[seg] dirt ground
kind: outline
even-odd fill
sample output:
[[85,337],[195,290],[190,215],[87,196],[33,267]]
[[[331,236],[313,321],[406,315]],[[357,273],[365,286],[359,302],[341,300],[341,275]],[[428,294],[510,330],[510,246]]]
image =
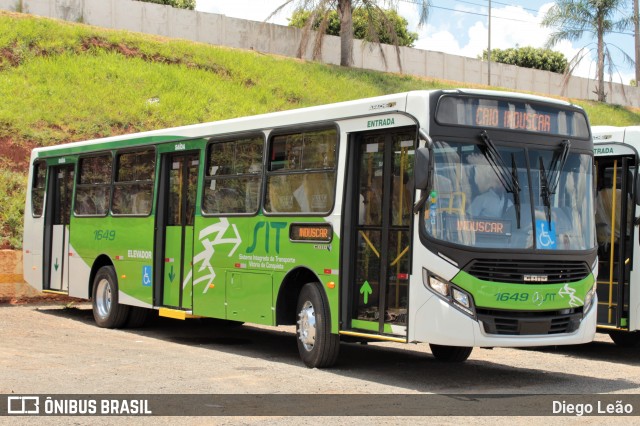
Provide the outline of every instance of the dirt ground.
[[[376,344],[342,344],[338,366],[326,370],[308,369],[300,362],[292,328],[257,327],[248,325],[232,328],[216,326],[195,319],[184,321],[156,318],[140,329],[111,330],[98,328],[94,325],[90,303],[46,299],[0,304],[0,394],[134,394],[387,394],[616,394],[622,399],[630,394],[640,394],[640,349],[617,348],[606,335],[598,335],[596,341],[588,345],[526,349],[475,349],[465,364],[446,364],[435,361],[426,345]],[[278,416],[274,417],[195,417],[187,419],[194,424],[335,424],[455,424],[464,423],[488,425],[521,423],[523,418],[505,417],[385,417],[307,418]],[[119,418],[72,417],[62,424],[111,424],[125,422],[151,424],[175,424],[177,417]],[[569,417],[538,418],[548,424],[637,424],[637,418]],[[61,418],[20,419],[29,424],[60,424]],[[11,419],[0,417],[0,424],[15,424]]]
[[[20,253],[0,251],[4,260],[0,271],[0,314],[0,399],[5,395],[114,394],[146,395],[151,394],[241,394],[348,395],[493,394],[511,395],[532,394],[583,395],[597,394],[624,399],[626,395],[640,395],[640,348],[626,349],[615,346],[607,336],[599,334],[594,342],[587,345],[522,349],[475,349],[465,364],[448,364],[435,361],[427,345],[377,344],[342,344],[339,362],[334,368],[323,370],[307,369],[299,359],[293,327],[261,327],[249,325],[229,328],[194,319],[183,321],[154,317],[141,329],[108,330],[95,327],[90,302],[59,295],[38,293],[20,280],[6,283],[19,274]],[[206,417],[67,417],[20,418],[19,424],[175,424],[177,419],[194,424],[314,424],[436,424],[457,425],[461,423],[487,425],[522,423],[530,419],[520,417],[464,416],[458,417],[379,417],[296,417],[280,416]],[[547,417],[533,418],[550,424],[637,424],[640,401],[634,417]],[[0,424],[15,424],[14,419],[0,416]]]

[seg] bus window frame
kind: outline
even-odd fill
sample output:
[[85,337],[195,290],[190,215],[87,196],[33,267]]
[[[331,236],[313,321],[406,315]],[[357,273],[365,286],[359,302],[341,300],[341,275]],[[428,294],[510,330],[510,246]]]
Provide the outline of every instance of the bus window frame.
[[[31,194],[31,213],[33,218],[39,218],[43,217],[45,206],[48,172],[48,166],[46,160],[42,159],[36,159],[33,163],[33,168],[32,181],[30,190]],[[34,210],[34,189],[42,189],[41,209],[39,214],[36,214]],[[38,169],[40,165],[44,165],[44,172],[43,185],[44,186],[40,187],[34,185],[40,181],[37,178],[38,173]]]
[[[250,132],[243,132],[235,134],[227,134],[222,137],[210,136],[204,148],[204,165],[203,170],[200,209],[201,217],[226,217],[230,216],[239,217],[250,217],[257,216],[263,209],[263,199],[265,188],[266,174],[265,176],[266,164],[266,160],[267,138],[264,131],[254,131]],[[262,138],[262,151],[261,168],[260,172],[255,174],[230,175],[216,175],[217,179],[223,180],[252,176],[260,177],[259,193],[257,207],[254,212],[210,213],[204,210],[204,203],[205,191],[207,183],[213,180],[214,176],[208,176],[208,169],[211,154],[210,149],[212,145],[219,143],[238,142],[239,140],[257,138]]]
[[[115,161],[116,155],[114,155],[114,150],[106,150],[104,151],[98,151],[82,154],[77,158],[76,175],[74,181],[73,212],[73,217],[84,218],[103,218],[109,216],[111,213],[111,206],[113,194],[115,177]],[[107,208],[104,214],[77,214],[76,209],[76,205],[77,189],[80,187],[89,186],[93,184],[80,184],[81,170],[81,164],[83,159],[95,157],[105,156],[107,155],[111,156],[111,175],[109,178],[109,182],[105,184],[95,184],[93,185],[108,186],[109,188],[109,198],[107,204]]]
[[[319,122],[308,124],[303,124],[284,127],[276,129],[269,133],[267,140],[265,152],[263,191],[261,206],[264,217],[328,217],[333,213],[336,204],[337,182],[340,158],[341,129],[337,122],[332,121],[330,122]],[[269,177],[276,176],[300,174],[300,175],[321,174],[333,173],[333,201],[329,209],[325,212],[282,212],[268,211],[265,209],[268,190],[268,183]],[[290,135],[298,133],[309,133],[315,131],[324,131],[326,130],[335,130],[336,134],[335,149],[335,163],[332,169],[300,169],[292,172],[270,171],[269,166],[270,162],[269,158],[272,146],[273,140],[276,136]]]
[[[145,145],[128,148],[124,148],[113,150],[114,154],[114,164],[112,172],[112,188],[109,212],[112,217],[133,217],[142,218],[152,216],[154,213],[154,199],[156,190],[158,162],[158,151],[157,147],[154,143],[153,145]],[[115,190],[117,185],[120,184],[126,186],[130,186],[144,183],[150,183],[151,191],[150,195],[151,205],[148,214],[116,213],[113,211],[113,207],[115,196]],[[153,151],[154,163],[152,175],[153,179],[144,181],[129,181],[119,182],[116,180],[118,171],[120,155],[146,151]]]

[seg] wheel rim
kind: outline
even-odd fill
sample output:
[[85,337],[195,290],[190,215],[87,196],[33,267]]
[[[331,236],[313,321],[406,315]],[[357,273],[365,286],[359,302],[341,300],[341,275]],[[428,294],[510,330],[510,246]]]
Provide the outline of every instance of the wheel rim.
[[109,314],[111,309],[112,303],[112,296],[110,282],[106,279],[101,279],[98,284],[97,288],[95,301],[97,309],[98,315],[102,318],[106,318]]
[[298,330],[299,338],[303,345],[306,351],[310,351],[314,348],[316,332],[316,326],[315,311],[313,305],[310,301],[306,301],[299,313]]

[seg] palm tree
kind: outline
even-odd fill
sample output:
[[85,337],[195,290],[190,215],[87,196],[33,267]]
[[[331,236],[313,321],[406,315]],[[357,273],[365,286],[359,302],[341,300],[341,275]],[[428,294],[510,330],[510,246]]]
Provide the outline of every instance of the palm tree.
[[[288,5],[295,4],[298,9],[311,11],[311,15],[303,31],[303,37],[298,52],[298,56],[302,56],[306,48],[312,25],[321,17],[321,22],[316,34],[313,56],[318,57],[321,50],[323,36],[329,21],[328,11],[333,9],[337,11],[340,19],[340,43],[341,47],[340,62],[341,66],[351,66],[353,62],[353,11],[357,8],[365,9],[369,21],[367,38],[379,44],[379,38],[376,32],[375,20],[381,17],[385,20],[384,25],[388,29],[388,33],[393,37],[399,62],[400,56],[396,34],[391,21],[387,20],[382,8],[395,9],[398,0],[285,0],[267,19],[275,15]],[[427,22],[431,0],[414,0],[420,12],[419,26]]]
[[[564,40],[571,41],[577,41],[587,34],[596,38],[597,60],[596,79],[598,83],[595,91],[598,101],[606,102],[606,95],[604,89],[604,82],[605,62],[608,66],[608,71],[611,76],[615,68],[608,45],[605,41],[605,36],[613,31],[623,31],[629,28],[632,21],[628,16],[620,19],[616,16],[625,15],[623,9],[628,0],[558,0],[543,18],[542,25],[556,28],[547,41],[546,47],[551,48],[559,42]],[[578,53],[570,62],[567,73],[570,74],[575,67],[582,61],[593,48],[588,49],[588,45],[581,49]],[[622,53],[624,60],[633,63],[633,59],[625,52],[615,45],[610,45]]]

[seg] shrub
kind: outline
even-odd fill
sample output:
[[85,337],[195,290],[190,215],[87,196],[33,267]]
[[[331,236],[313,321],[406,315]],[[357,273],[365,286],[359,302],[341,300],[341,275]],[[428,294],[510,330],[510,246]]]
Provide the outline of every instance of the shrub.
[[0,248],[7,249],[18,249],[22,248],[23,217],[24,213],[25,195],[27,180],[26,174],[9,170],[0,165],[0,199],[2,203],[0,210]]
[[[528,47],[522,47],[511,48],[503,50],[499,49],[491,49],[491,59],[495,62],[548,71],[559,73],[564,73],[568,66],[568,62],[564,54],[547,49],[539,48]],[[482,59],[487,61],[487,50],[484,49]]]

